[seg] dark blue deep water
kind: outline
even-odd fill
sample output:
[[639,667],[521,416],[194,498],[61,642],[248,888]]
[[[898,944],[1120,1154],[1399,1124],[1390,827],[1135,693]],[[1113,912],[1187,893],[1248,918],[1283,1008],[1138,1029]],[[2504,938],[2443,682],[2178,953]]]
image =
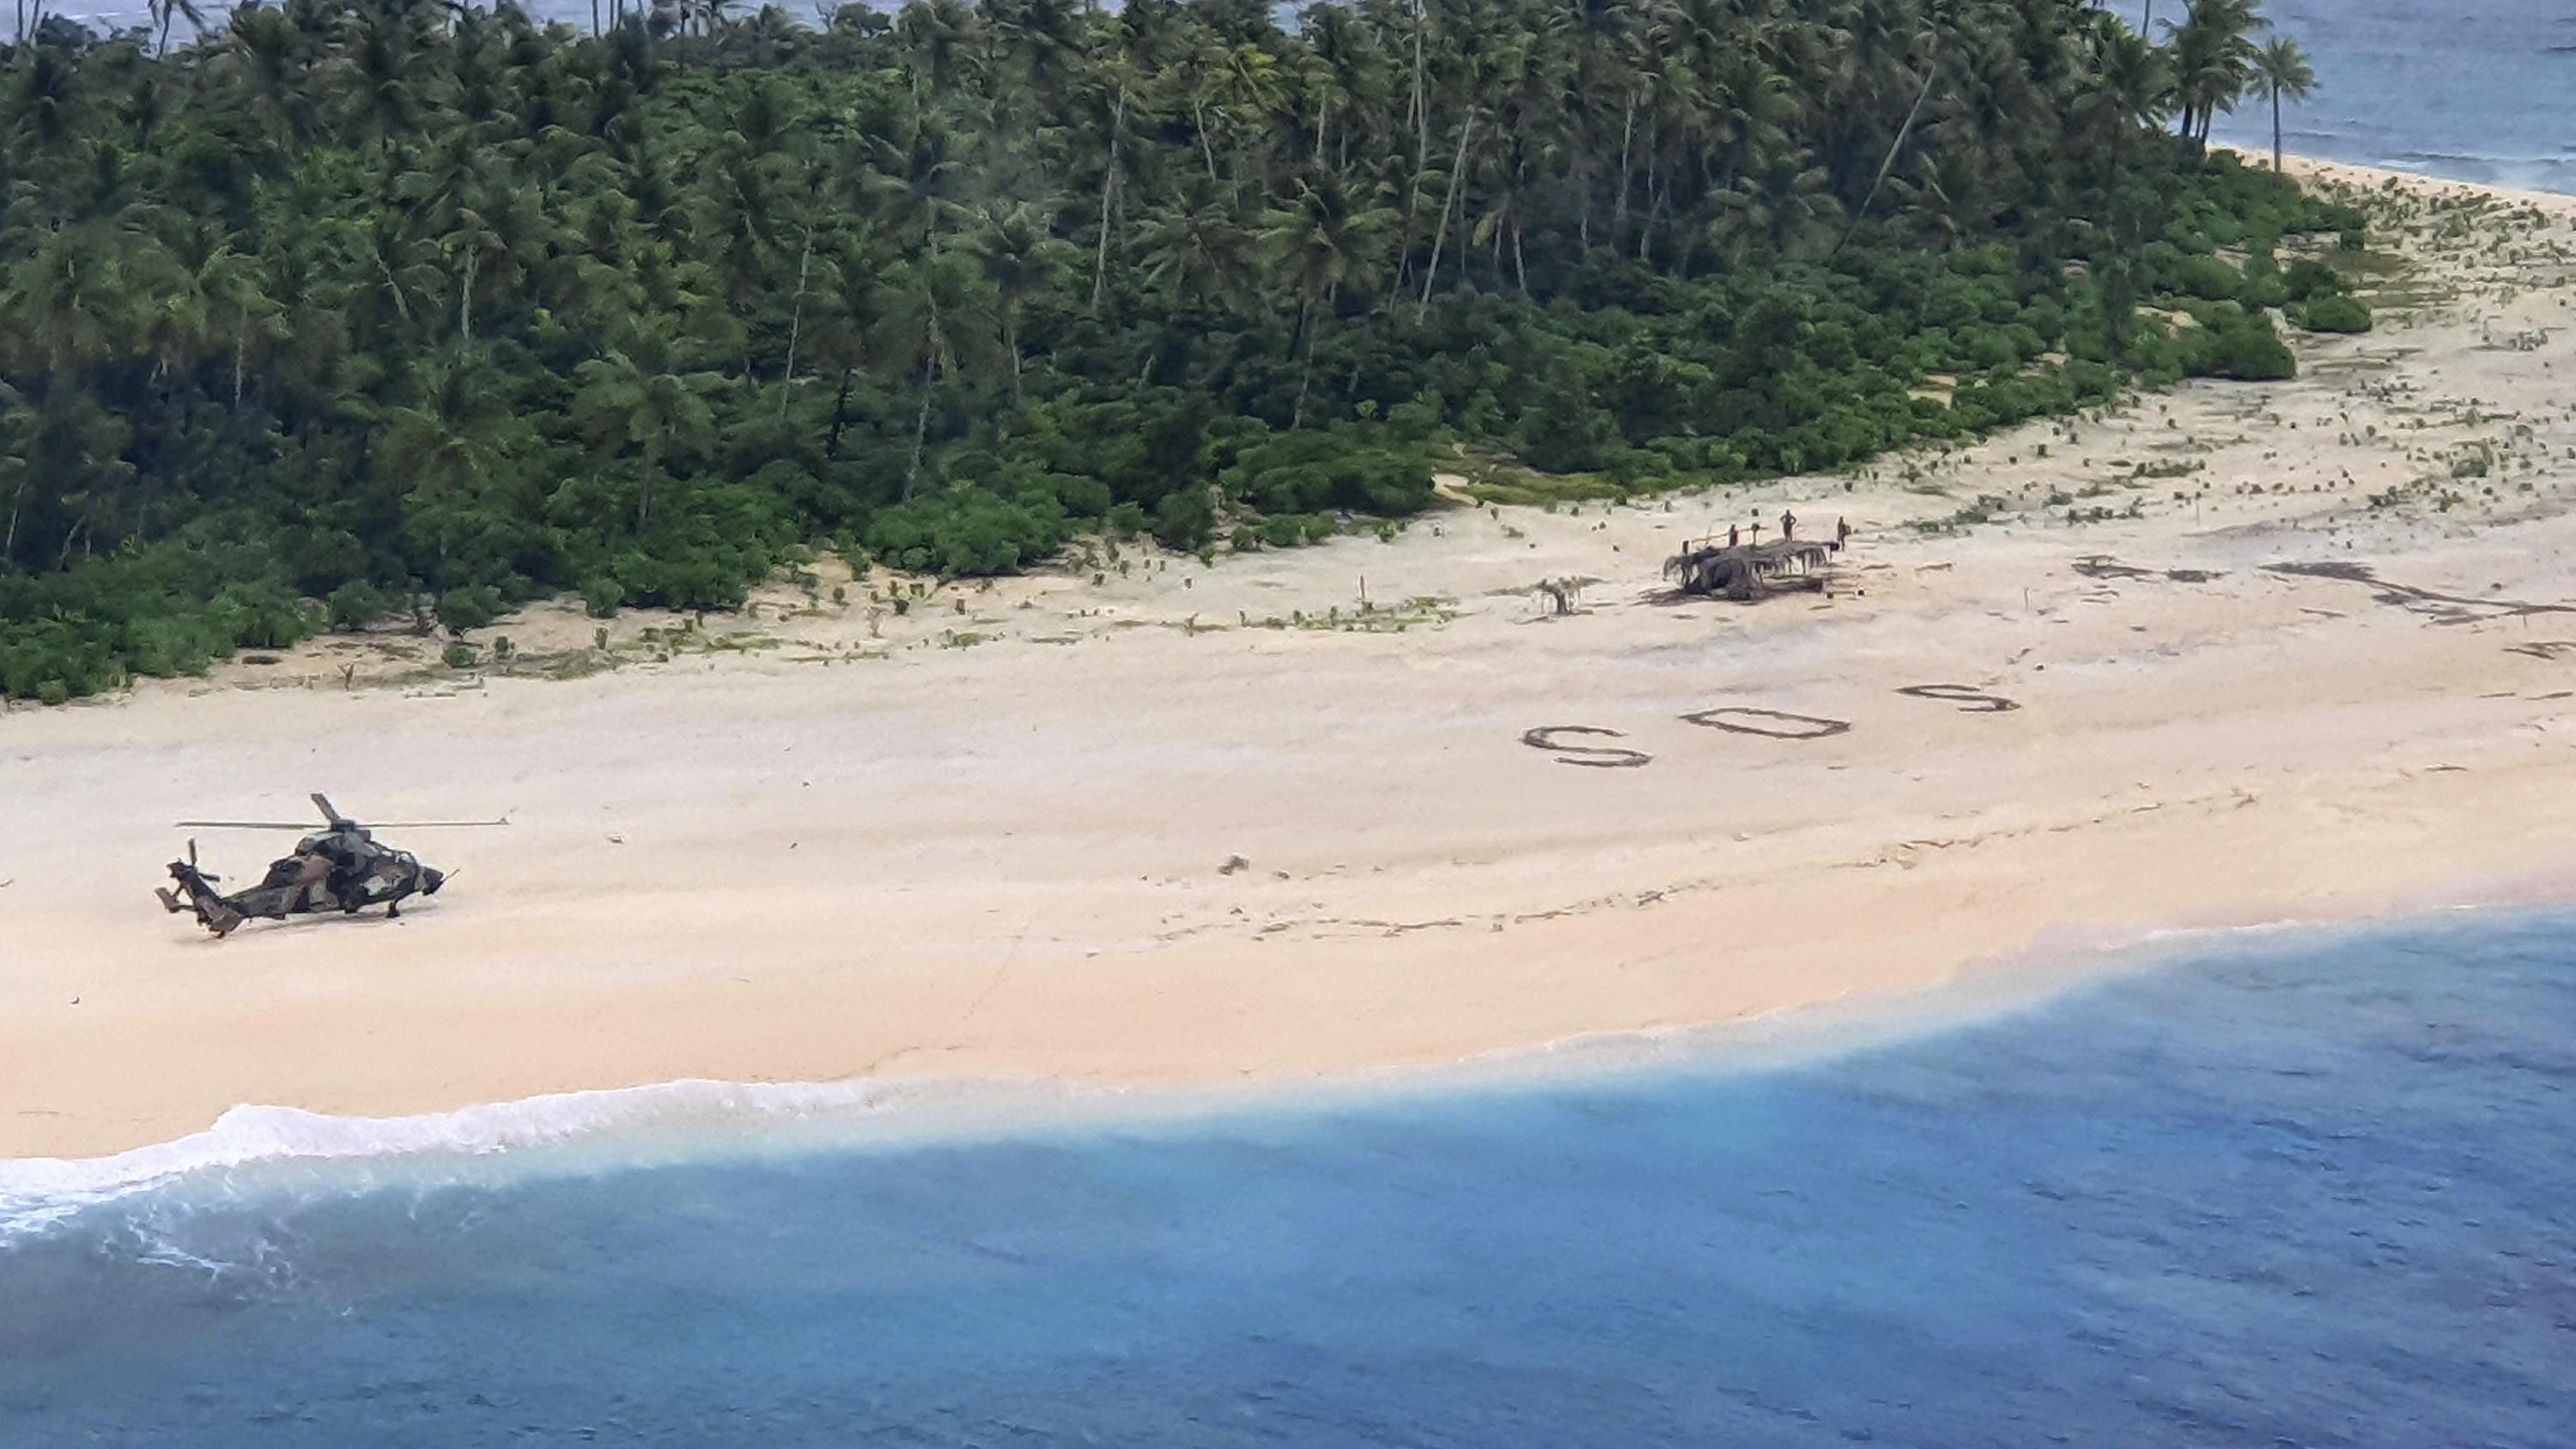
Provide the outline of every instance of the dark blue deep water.
[[294,1189],[186,1182],[101,1204],[0,1247],[0,1444],[241,1446],[804,1445],[2567,1445],[2576,1441],[2576,916],[2475,917],[2210,950],[1938,1035],[1757,1070],[1671,1066],[1514,1088],[1462,1088],[946,1145],[745,1153],[619,1171],[573,1166],[464,1175],[298,1176]]

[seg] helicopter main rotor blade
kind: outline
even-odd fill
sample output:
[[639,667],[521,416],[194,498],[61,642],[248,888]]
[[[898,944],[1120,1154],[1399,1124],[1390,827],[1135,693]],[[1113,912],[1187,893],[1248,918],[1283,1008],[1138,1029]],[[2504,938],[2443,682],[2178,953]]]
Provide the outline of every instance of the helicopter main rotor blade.
[[484,828],[511,824],[506,818],[480,821],[405,821],[361,824],[344,818],[335,825],[318,826],[312,823],[221,821],[174,821],[175,828],[212,828],[290,831],[311,834],[329,834],[333,829],[355,826],[368,829]]

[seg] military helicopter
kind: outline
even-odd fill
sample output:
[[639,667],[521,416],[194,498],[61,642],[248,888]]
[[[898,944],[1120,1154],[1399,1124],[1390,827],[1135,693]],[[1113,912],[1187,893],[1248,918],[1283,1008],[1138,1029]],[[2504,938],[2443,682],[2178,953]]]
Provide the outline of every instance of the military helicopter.
[[[220,940],[252,918],[281,920],[292,914],[355,913],[369,905],[386,905],[388,918],[399,918],[401,901],[413,895],[435,895],[447,881],[449,874],[422,864],[413,855],[375,842],[369,829],[341,814],[324,794],[311,794],[327,825],[321,832],[296,822],[180,821],[178,828],[310,831],[290,855],[272,863],[259,886],[226,895],[217,889],[220,877],[199,868],[195,839],[189,841],[187,858],[167,867],[178,888],[158,887],[155,892],[168,912],[194,911],[198,922]],[[475,828],[508,824],[503,819],[488,821],[392,822],[382,829]]]

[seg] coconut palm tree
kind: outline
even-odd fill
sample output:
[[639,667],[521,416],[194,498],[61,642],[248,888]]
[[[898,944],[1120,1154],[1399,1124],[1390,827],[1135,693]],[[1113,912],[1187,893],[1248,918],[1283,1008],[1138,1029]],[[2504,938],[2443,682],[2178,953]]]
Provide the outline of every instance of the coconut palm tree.
[[572,416],[592,441],[612,456],[633,448],[640,478],[635,525],[638,534],[648,531],[665,464],[674,454],[701,451],[714,441],[717,421],[710,400],[722,382],[714,373],[689,370],[661,328],[643,325],[626,328],[622,344],[575,368]]
[[2299,44],[2289,37],[2275,35],[2257,53],[2253,62],[2253,72],[2257,83],[2268,92],[2274,132],[2273,160],[2276,173],[2283,167],[2282,106],[2284,100],[2299,101],[2307,99],[2314,93],[2316,78],[2307,55]]
[[204,13],[196,0],[147,0],[147,15],[155,34],[154,54],[166,57],[168,52],[169,34],[174,19],[183,17],[189,21],[193,32],[203,32],[205,25]]
[[1250,234],[1230,189],[1193,172],[1172,197],[1150,210],[1139,224],[1134,237],[1141,281],[1167,308],[1180,312],[1232,311],[1257,273]]
[[1363,190],[1328,171],[1299,176],[1290,202],[1267,213],[1259,241],[1271,265],[1291,279],[1298,302],[1296,340],[1303,342],[1303,359],[1291,427],[1301,425],[1312,374],[1316,308],[1332,303],[1345,287],[1369,287],[1390,262],[1389,243],[1400,221],[1384,182]]
[[2175,92],[2180,104],[2180,136],[2204,147],[2216,113],[2230,111],[2254,82],[2254,63],[2259,52],[2251,37],[2270,25],[2255,8],[2254,0],[2196,0],[2182,25],[2168,27]]
[[917,403],[914,435],[901,497],[909,498],[919,482],[935,389],[966,366],[986,356],[999,331],[998,305],[972,256],[955,251],[934,253],[895,265],[881,281],[880,321],[869,339],[874,353],[910,379]]
[[487,365],[431,355],[410,371],[402,403],[383,410],[369,457],[375,475],[402,493],[405,535],[424,575],[439,589],[474,580],[494,567],[506,567],[519,512],[508,495],[524,485],[524,459],[535,443],[535,429],[512,407],[500,380]]
[[137,299],[124,287],[122,258],[127,248],[126,233],[102,227],[57,230],[43,237],[33,251],[10,269],[0,291],[0,316],[10,319],[8,344],[20,350],[19,366],[45,376],[49,388],[68,380],[68,375],[112,356],[121,339],[130,336]]
[[1032,303],[1058,289],[1073,267],[1079,250],[1052,234],[1053,206],[1038,202],[1023,202],[1007,208],[985,210],[968,243],[988,285],[1001,340],[1009,361],[1013,401],[1020,401],[1023,364],[1020,328]]
[[236,409],[242,403],[247,365],[254,350],[285,336],[284,309],[270,296],[256,258],[225,243],[208,255],[196,268],[196,287],[204,300],[209,338],[230,354],[231,398]]

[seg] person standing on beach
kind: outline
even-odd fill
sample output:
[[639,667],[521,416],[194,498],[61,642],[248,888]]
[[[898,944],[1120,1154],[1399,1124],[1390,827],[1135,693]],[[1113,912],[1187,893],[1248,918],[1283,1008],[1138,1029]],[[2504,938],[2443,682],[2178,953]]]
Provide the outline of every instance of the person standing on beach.
[[1730,549],[1740,546],[1740,530],[1738,525],[1730,525],[1727,541],[1727,545]]
[[1781,517],[1781,531],[1783,542],[1793,540],[1796,521],[1794,513],[1785,508]]

